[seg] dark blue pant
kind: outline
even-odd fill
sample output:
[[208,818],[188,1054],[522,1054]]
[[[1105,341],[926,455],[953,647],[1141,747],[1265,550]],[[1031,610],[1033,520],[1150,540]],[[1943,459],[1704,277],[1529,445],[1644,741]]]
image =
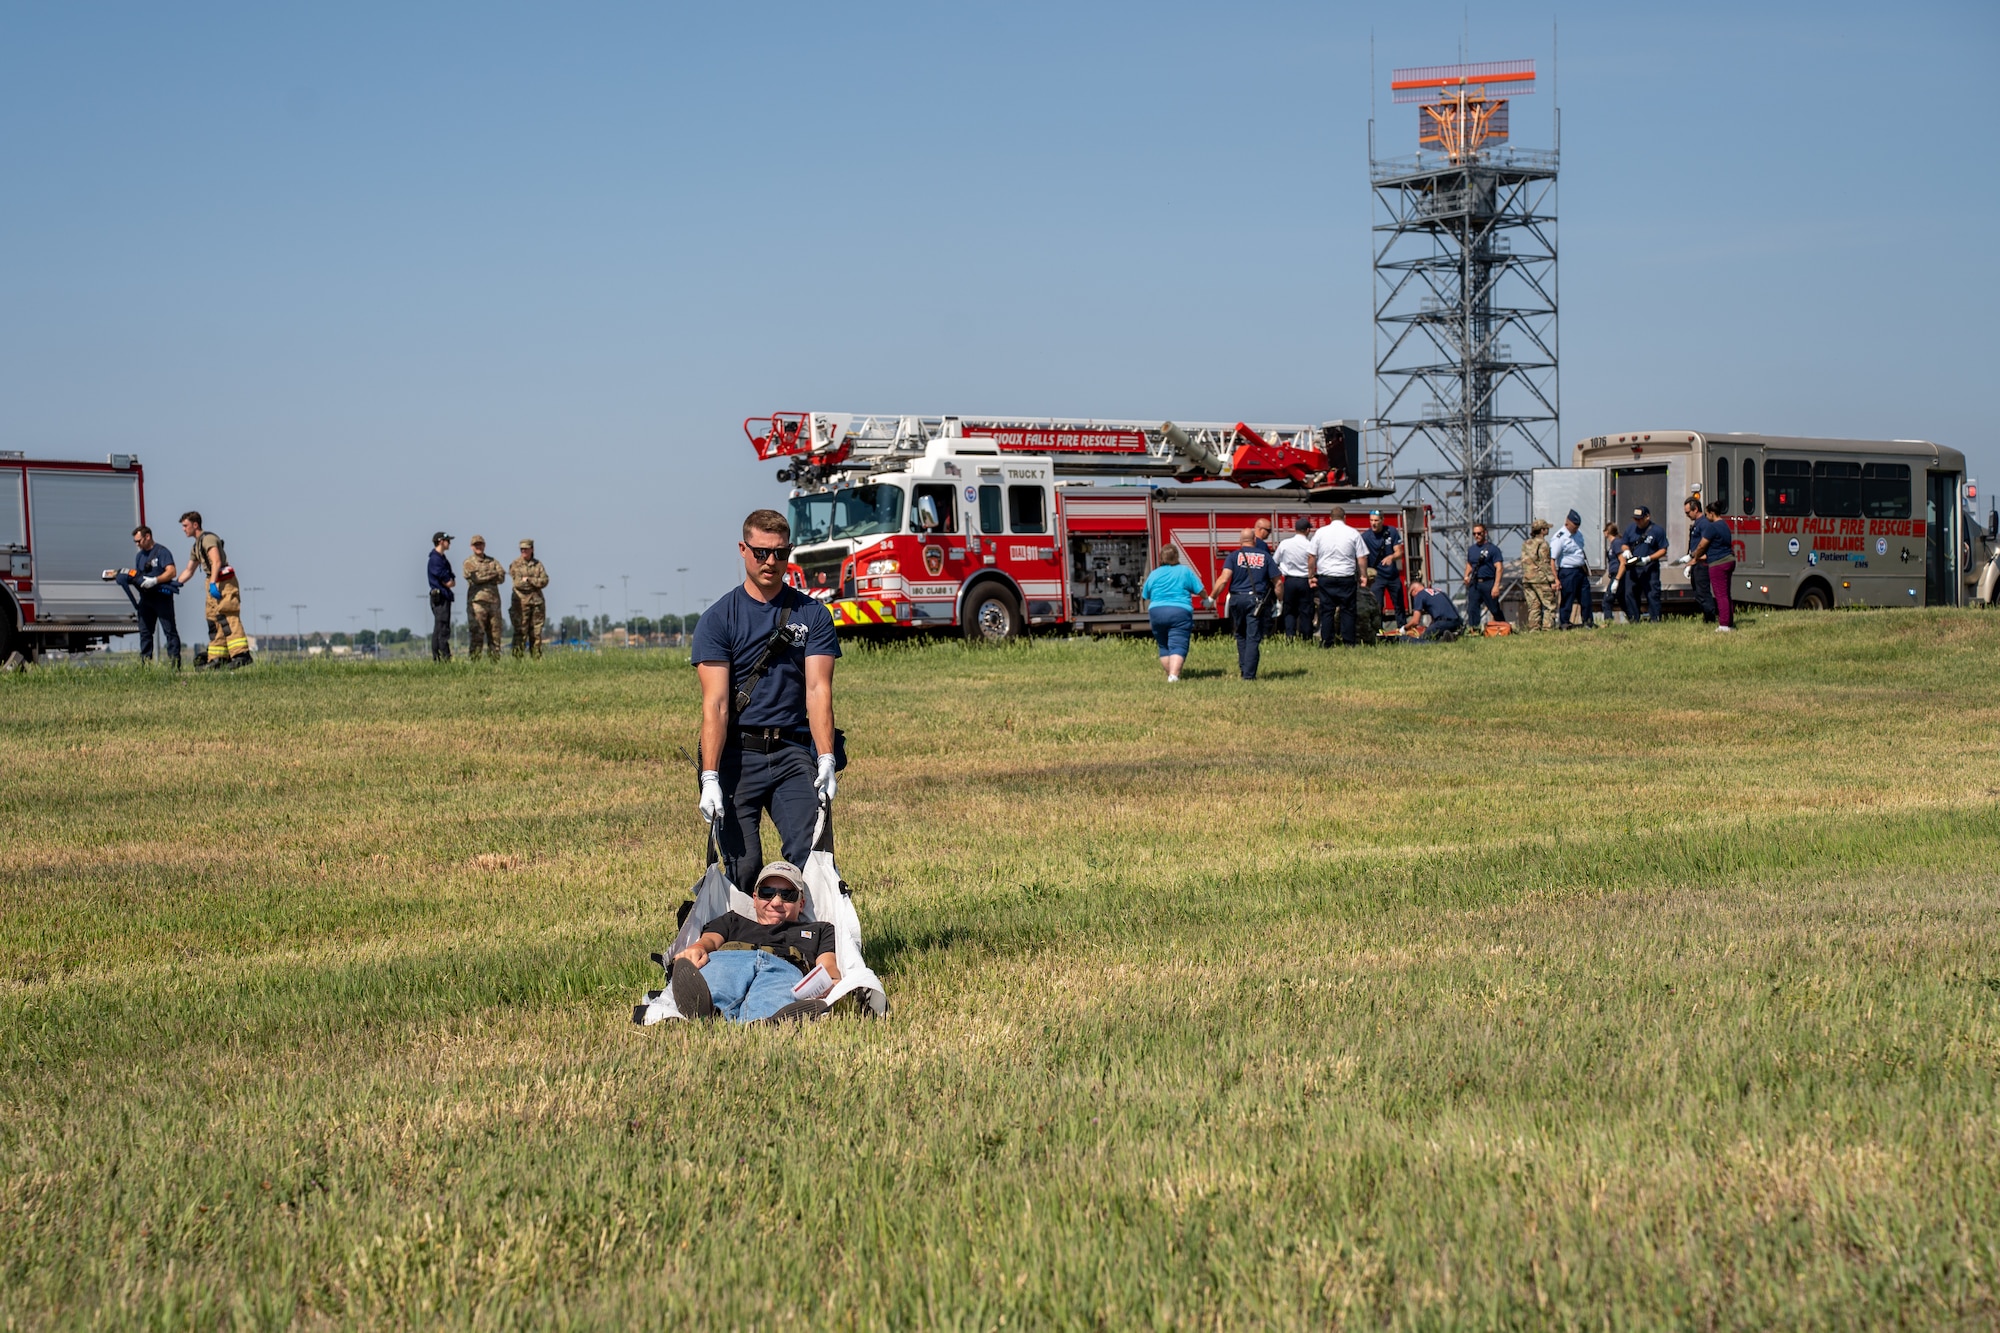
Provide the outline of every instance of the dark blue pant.
[[1559,615],[1559,629],[1571,629],[1570,614],[1572,607],[1581,607],[1581,623],[1586,626],[1594,625],[1593,608],[1594,595],[1589,582],[1589,571],[1585,565],[1558,569],[1560,588]]
[[1318,578],[1320,642],[1322,647],[1332,647],[1337,629],[1340,642],[1349,646],[1356,645],[1356,598],[1358,594],[1358,575],[1339,576],[1323,575]]
[[1228,603],[1229,616],[1237,646],[1240,674],[1243,679],[1252,680],[1256,679],[1260,660],[1264,621],[1258,613],[1255,599],[1231,593]]
[[1636,567],[1628,567],[1624,592],[1625,607],[1628,620],[1639,620],[1641,598],[1645,603],[1648,619],[1657,623],[1661,618],[1662,597],[1659,566],[1656,562],[1648,562]]
[[452,628],[453,620],[452,612],[453,602],[450,596],[434,591],[430,594],[434,620],[431,643],[433,661],[447,661],[451,659]]
[[1482,607],[1489,608],[1493,620],[1497,623],[1505,621],[1504,611],[1492,591],[1492,578],[1490,574],[1484,578],[1475,578],[1466,590],[1466,625],[1469,632],[1477,631],[1480,625],[1480,612]]
[[802,868],[810,854],[819,801],[813,782],[816,767],[812,752],[804,745],[786,744],[767,754],[731,745],[725,749],[718,772],[725,802],[718,838],[725,871],[735,885],[747,892],[767,862],[762,851],[759,813],[767,809],[780,837],[784,859]]
[[141,590],[136,593],[136,602],[140,624],[140,652],[143,659],[153,658],[156,624],[164,638],[163,650],[166,657],[178,663],[183,649],[177,627],[173,595]]
[[1705,622],[1715,622],[1717,614],[1716,598],[1709,577],[1709,567],[1706,561],[1692,563],[1688,568],[1691,587]]
[[1311,617],[1311,602],[1313,591],[1310,580],[1304,576],[1285,576],[1282,585],[1283,632],[1288,640],[1307,632]]
[[[1377,574],[1375,583],[1383,619],[1400,627],[1408,611],[1407,596],[1396,573],[1385,572]],[[1392,616],[1391,610],[1392,604],[1395,608]]]

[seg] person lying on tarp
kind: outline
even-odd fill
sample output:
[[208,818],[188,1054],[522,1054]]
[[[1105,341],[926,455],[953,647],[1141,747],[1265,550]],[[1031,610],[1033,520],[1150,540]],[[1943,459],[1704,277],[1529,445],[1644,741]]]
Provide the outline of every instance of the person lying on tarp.
[[801,870],[781,860],[763,867],[753,893],[755,920],[732,910],[706,923],[698,940],[673,959],[670,984],[675,1006],[685,1019],[722,1018],[738,1023],[799,1020],[824,1016],[828,1010],[821,998],[840,978],[832,923],[799,921],[806,885]]

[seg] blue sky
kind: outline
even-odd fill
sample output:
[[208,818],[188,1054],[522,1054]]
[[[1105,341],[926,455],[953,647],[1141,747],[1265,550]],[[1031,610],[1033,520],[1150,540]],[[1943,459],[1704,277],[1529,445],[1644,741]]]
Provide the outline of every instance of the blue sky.
[[2000,90],[2000,7],[1980,5],[1466,7],[1430,18],[1413,6],[964,5],[923,7],[572,5],[226,6],[13,5],[0,12],[0,446],[46,456],[142,455],[154,519],[202,508],[280,630],[300,602],[309,628],[423,624],[422,561],[432,529],[541,543],[554,612],[622,610],[626,574],[635,611],[697,599],[729,586],[735,519],[785,492],[747,448],[740,420],[777,409],[1066,413],[1149,418],[1319,420],[1371,412],[1367,133],[1372,32],[1381,151],[1413,147],[1415,110],[1388,104],[1389,68],[1473,58],[1541,61],[1541,91],[1515,104],[1515,142],[1549,143],[1551,21],[1560,21],[1563,437],[1655,427],[1931,438],[1966,450],[1980,479],[2000,487],[1993,374],[2000,275],[1986,232],[2000,197],[1982,134]]

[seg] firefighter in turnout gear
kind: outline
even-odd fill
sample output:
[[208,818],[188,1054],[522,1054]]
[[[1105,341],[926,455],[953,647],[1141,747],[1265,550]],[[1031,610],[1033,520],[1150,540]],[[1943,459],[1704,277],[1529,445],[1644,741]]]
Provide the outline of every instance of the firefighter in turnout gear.
[[545,619],[545,601],[543,592],[549,581],[546,569],[536,558],[533,539],[524,539],[519,544],[520,555],[507,570],[514,587],[511,610],[513,629],[512,652],[517,659],[525,653],[537,659],[541,656]]
[[476,660],[484,648],[496,662],[501,653],[502,627],[499,589],[508,574],[498,561],[487,554],[485,539],[475,533],[470,542],[472,553],[463,563],[463,573],[468,589],[468,624],[470,657]]
[[1557,609],[1556,574],[1548,534],[1551,525],[1543,519],[1535,519],[1531,527],[1531,534],[1523,543],[1519,557],[1524,601],[1523,631],[1558,628]]
[[199,577],[206,585],[205,611],[212,637],[205,657],[197,656],[196,667],[205,665],[212,668],[245,666],[251,663],[250,645],[241,617],[241,592],[235,569],[229,564],[222,538],[202,527],[202,517],[198,511],[188,511],[181,516],[182,531],[193,541],[189,557],[178,578],[182,584]]

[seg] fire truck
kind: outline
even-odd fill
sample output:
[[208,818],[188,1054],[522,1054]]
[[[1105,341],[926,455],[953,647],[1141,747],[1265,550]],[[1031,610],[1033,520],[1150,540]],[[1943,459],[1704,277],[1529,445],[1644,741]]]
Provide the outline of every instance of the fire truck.
[[[777,479],[794,484],[789,515],[795,551],[788,580],[828,605],[839,628],[868,635],[948,632],[978,641],[1007,641],[1033,629],[1125,634],[1147,628],[1138,590],[1169,545],[1210,588],[1243,528],[1268,518],[1282,539],[1302,515],[1324,525],[1333,505],[1380,499],[1388,489],[1357,484],[1359,431],[1352,420],[1308,425],[1150,422],[1084,419],[789,412],[747,419],[743,426],[760,460],[785,460]],[[1428,517],[1423,507],[1381,505],[1386,524],[1404,530],[1408,555],[1400,578],[1422,577],[1428,561]],[[1204,598],[1196,620],[1213,622],[1218,610]],[[1346,519],[1359,528],[1370,522],[1363,506]]]
[[143,469],[135,455],[113,454],[103,463],[29,459],[21,451],[0,451],[0,663],[18,652],[31,660],[48,648],[82,652],[115,636],[139,631],[137,609],[124,588],[104,578],[107,564],[130,563],[133,529],[145,521]]

